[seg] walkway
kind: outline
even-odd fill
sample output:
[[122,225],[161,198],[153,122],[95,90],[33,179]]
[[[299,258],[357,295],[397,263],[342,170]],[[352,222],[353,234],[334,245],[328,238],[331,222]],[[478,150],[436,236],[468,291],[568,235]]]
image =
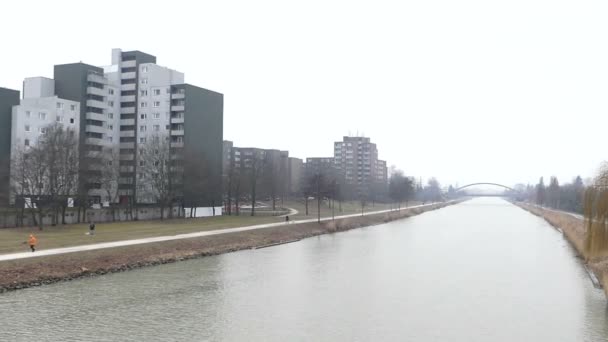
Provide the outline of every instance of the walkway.
[[[77,246],[44,250],[33,252],[25,252],[0,255],[0,261],[16,260],[21,259],[53,255],[65,254],[69,253],[94,250],[143,244],[184,239],[232,233],[252,230],[286,226],[285,222],[276,222],[278,223],[263,224],[233,228],[224,229],[166,236],[127,240],[86,245]],[[293,224],[317,222],[317,218],[312,219],[296,220],[290,222]],[[398,210],[390,209],[363,213],[367,215],[379,214]],[[335,219],[339,219],[353,217],[361,216],[360,213],[345,215],[335,216]],[[409,209],[428,206],[433,204],[427,204],[408,207],[403,209]],[[332,220],[332,217],[322,217],[320,221],[327,221]]]

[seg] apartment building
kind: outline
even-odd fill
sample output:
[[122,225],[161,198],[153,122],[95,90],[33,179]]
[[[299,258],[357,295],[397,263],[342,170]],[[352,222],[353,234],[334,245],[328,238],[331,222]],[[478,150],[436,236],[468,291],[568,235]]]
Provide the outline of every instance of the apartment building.
[[[288,151],[272,149],[251,148],[235,147],[232,141],[224,141],[223,146],[223,173],[225,181],[228,181],[228,177],[234,177],[235,173],[243,182],[249,182],[252,176],[252,172],[256,172],[262,189],[261,193],[275,192],[275,194],[281,197],[291,195],[294,191],[298,191],[300,184],[301,160],[296,158],[291,158]],[[300,168],[298,168],[298,159],[300,162]]]
[[314,175],[320,173],[327,175],[334,173],[337,170],[335,165],[335,161],[333,157],[310,157],[306,158],[304,178],[304,182],[306,182]]
[[[16,106],[16,121],[7,126],[16,131],[7,135],[15,145],[31,143],[33,138],[28,137],[38,130],[43,130],[46,123],[57,122],[73,126],[78,135],[81,173],[79,189],[88,193],[89,200],[94,203],[106,203],[111,200],[99,185],[99,163],[107,163],[119,169],[119,176],[114,185],[118,192],[120,203],[155,203],[157,198],[146,175],[150,168],[141,152],[153,143],[161,143],[170,149],[171,169],[177,179],[173,182],[179,190],[173,200],[194,208],[221,208],[221,184],[223,117],[223,94],[185,83],[183,73],[156,64],[156,57],[140,51],[124,51],[115,48],[112,53],[111,65],[103,67],[94,66],[80,62],[54,66],[54,79],[39,77],[27,79],[24,83],[24,98],[20,104],[10,99],[16,96],[8,91],[6,97],[0,92],[0,115],[4,104],[7,108]],[[10,116],[2,116],[0,120],[12,120]]]
[[302,159],[291,157],[289,157],[288,162],[288,193],[294,196],[298,195],[301,191],[301,189],[304,173],[304,164]]
[[383,160],[377,160],[374,177],[378,183],[382,184],[388,184],[388,173],[387,162]]
[[20,100],[19,104],[12,107],[11,140],[11,145],[13,150],[20,150],[27,147],[35,145],[40,137],[44,134],[50,125],[59,125],[73,132],[78,136],[80,128],[80,103],[60,98],[54,92],[54,80],[42,77],[25,78],[23,85],[23,99]]
[[10,184],[10,169],[11,147],[12,110],[12,107],[19,104],[20,95],[20,91],[0,87],[0,206],[6,206],[9,204]]

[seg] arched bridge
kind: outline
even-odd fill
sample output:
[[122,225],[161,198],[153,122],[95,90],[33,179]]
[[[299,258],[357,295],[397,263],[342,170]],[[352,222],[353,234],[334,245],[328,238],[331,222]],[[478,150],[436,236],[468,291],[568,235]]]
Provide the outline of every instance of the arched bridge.
[[[503,188],[517,195],[521,194],[519,193],[521,192],[511,187],[501,184],[497,183],[485,182],[476,182],[478,183],[473,183],[458,187],[458,188],[454,189],[454,193],[458,193],[464,189],[475,186],[483,185],[487,185],[499,187]],[[503,193],[496,194],[486,193],[468,193],[465,195],[470,196],[475,196],[473,197],[481,196],[485,197],[486,196],[493,196],[502,197],[506,195]]]
[[481,185],[488,185],[500,187],[504,188],[511,191],[518,192],[518,191],[508,186],[496,183],[480,182],[478,183],[473,183],[462,186],[454,190],[457,192],[469,187]]

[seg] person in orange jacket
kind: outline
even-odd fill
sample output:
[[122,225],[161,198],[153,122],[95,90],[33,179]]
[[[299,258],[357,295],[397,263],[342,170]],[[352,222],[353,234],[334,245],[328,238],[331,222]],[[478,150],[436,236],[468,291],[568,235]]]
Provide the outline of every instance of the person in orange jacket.
[[30,247],[32,252],[35,252],[35,248],[37,244],[37,238],[32,234],[29,235],[28,243]]

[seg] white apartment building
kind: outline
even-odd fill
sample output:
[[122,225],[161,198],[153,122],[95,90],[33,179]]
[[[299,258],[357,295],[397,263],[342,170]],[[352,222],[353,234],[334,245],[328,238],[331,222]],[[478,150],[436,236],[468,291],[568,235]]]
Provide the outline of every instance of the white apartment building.
[[62,99],[54,95],[54,84],[52,79],[41,77],[25,78],[24,85],[23,99],[20,100],[20,104],[12,108],[11,143],[12,150],[16,150],[35,145],[41,135],[45,134],[49,125],[58,124],[79,134],[80,120],[80,105],[78,102]]

